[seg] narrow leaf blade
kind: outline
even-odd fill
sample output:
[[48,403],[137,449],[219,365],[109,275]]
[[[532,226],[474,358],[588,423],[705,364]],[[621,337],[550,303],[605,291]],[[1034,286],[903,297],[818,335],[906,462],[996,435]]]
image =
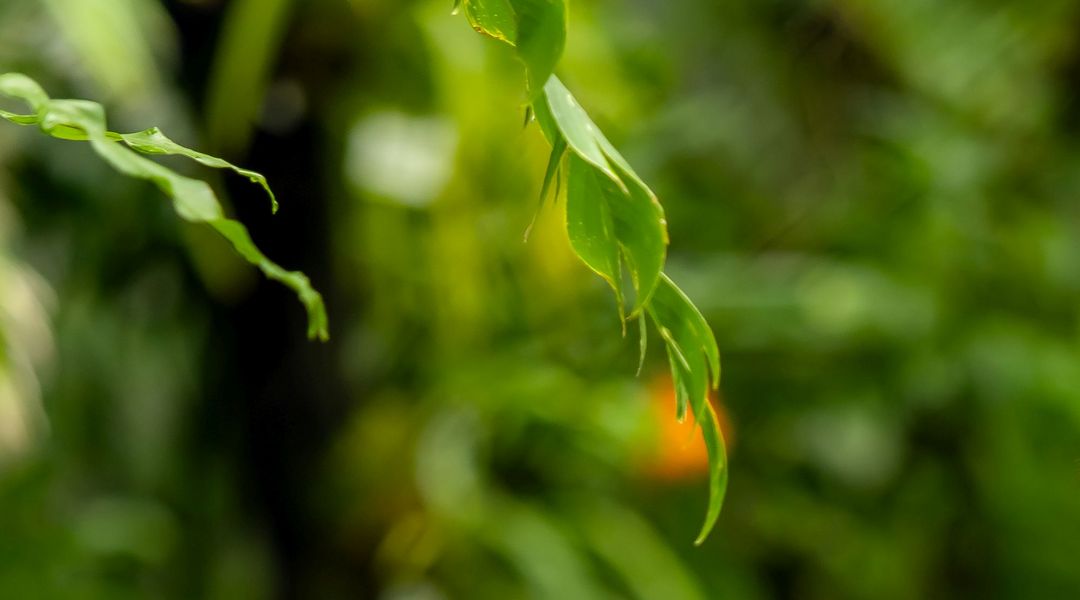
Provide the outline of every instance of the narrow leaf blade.
[[688,405],[701,429],[708,452],[710,468],[710,499],[704,525],[696,543],[701,544],[712,529],[721,510],[727,483],[727,464],[726,451],[717,418],[709,400],[710,380],[713,388],[717,386],[720,373],[719,354],[713,333],[702,315],[689,298],[664,274],[650,302],[648,310],[667,346],[673,379],[677,392],[679,417],[684,416]]
[[187,148],[175,142],[169,138],[157,127],[129,134],[123,134],[119,137],[131,148],[144,154],[157,155],[171,155],[182,156],[193,160],[207,167],[230,170],[261,186],[270,198],[272,207],[272,212],[276,213],[278,209],[278,202],[265,177],[260,173],[239,167],[220,158]]
[[721,512],[726,495],[729,476],[727,453],[725,443],[716,412],[711,405],[706,404],[706,417],[704,421],[698,421],[701,427],[706,447],[710,465],[709,490],[709,501],[704,522],[698,536],[695,541],[695,545],[702,545],[714,527]]
[[232,169],[265,185],[265,179],[257,173],[237,168],[222,160],[175,145],[162,135],[136,134],[129,140],[107,130],[104,108],[98,103],[82,100],[51,100],[32,79],[20,74],[0,74],[0,94],[23,100],[34,109],[34,116],[0,113],[0,117],[24,125],[37,125],[46,134],[63,139],[86,140],[98,156],[122,174],[151,182],[170,198],[178,215],[187,221],[208,224],[231,242],[239,254],[261,270],[267,277],[280,282],[294,290],[307,310],[309,324],[308,337],[328,340],[328,322],[322,298],[302,273],[287,271],[265,257],[252,241],[245,227],[239,222],[225,218],[221,205],[207,182],[182,176],[169,169],[138,154],[119,140],[147,153],[185,155],[211,167]]

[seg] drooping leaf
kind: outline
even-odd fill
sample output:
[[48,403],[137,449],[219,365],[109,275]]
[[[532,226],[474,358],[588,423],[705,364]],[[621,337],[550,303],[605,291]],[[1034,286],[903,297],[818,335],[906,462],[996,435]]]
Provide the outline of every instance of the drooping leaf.
[[[545,174],[541,197],[545,196],[554,175],[557,182],[567,177],[566,223],[569,239],[576,254],[614,289],[624,328],[626,319],[621,281],[624,268],[630,273],[637,298],[629,318],[639,317],[641,366],[647,352],[647,326],[644,313],[649,314],[665,343],[677,396],[677,418],[684,419],[691,408],[704,438],[710,462],[710,493],[705,522],[696,543],[701,544],[713,528],[722,507],[728,478],[726,452],[718,421],[708,399],[709,388],[718,386],[720,373],[719,354],[712,331],[692,302],[662,273],[668,240],[663,208],[652,191],[604,135],[553,71],[565,44],[565,0],[463,0],[471,24],[481,32],[514,46],[527,66],[531,112],[553,149]],[[544,93],[536,94],[536,87],[542,83]],[[566,169],[559,169],[564,153]]]
[[310,338],[328,339],[328,323],[322,299],[303,273],[286,271],[265,257],[252,241],[245,227],[239,222],[226,218],[217,197],[206,182],[182,176],[167,168],[137,154],[131,148],[154,154],[175,154],[187,156],[209,166],[234,169],[265,186],[265,179],[256,173],[240,169],[216,158],[189,150],[171,142],[164,136],[143,132],[126,136],[107,131],[104,108],[100,104],[83,100],[52,100],[32,79],[17,73],[0,74],[0,94],[24,101],[32,110],[33,114],[16,114],[0,110],[0,118],[22,125],[36,125],[46,134],[63,139],[88,141],[98,156],[122,174],[152,182],[170,198],[177,213],[187,221],[209,225],[229,241],[240,255],[257,267],[269,278],[278,281],[294,290],[305,307],[308,317],[308,334]]
[[276,213],[278,209],[278,203],[275,196],[266,179],[262,174],[238,167],[222,159],[194,150],[185,147],[168,138],[159,128],[155,127],[139,132],[120,135],[121,139],[131,148],[146,154],[157,155],[174,155],[187,157],[207,167],[231,170],[240,175],[259,185],[265,190],[271,201],[272,212]]
[[710,469],[710,498],[705,523],[697,541],[699,545],[712,529],[722,506],[727,480],[726,453],[716,417],[709,401],[709,390],[718,387],[720,375],[719,353],[713,333],[702,315],[689,299],[665,274],[650,301],[648,312],[666,345],[676,392],[678,419],[685,419],[688,408],[693,411],[696,423],[700,425],[709,455]]
[[662,207],[648,189],[641,186],[617,166],[616,171],[627,182],[628,194],[623,192],[606,181],[604,187],[606,192],[604,199],[610,203],[616,229],[616,234],[625,264],[630,275],[637,295],[635,308],[631,312],[631,316],[637,315],[644,309],[659,283],[665,261],[668,241],[664,213]]
[[[557,77],[551,77],[546,88],[546,102],[536,102],[538,119],[548,136],[560,143],[563,139],[577,159],[577,167],[568,171],[568,225],[581,216],[580,211],[597,212],[589,204],[604,203],[611,222],[610,234],[595,228],[570,228],[570,238],[577,251],[581,245],[593,247],[603,238],[613,247],[607,250],[623,260],[614,265],[619,272],[619,264],[625,264],[631,276],[637,296],[631,317],[640,312],[656,289],[666,257],[667,233],[663,209],[655,196],[611,145]],[[617,276],[605,276],[599,265],[582,256],[586,263],[611,282],[618,282]]]
[[550,108],[550,118],[558,124],[558,128],[566,137],[570,145],[580,155],[621,185],[628,186],[631,180],[655,201],[655,195],[628,162],[607,138],[558,77],[552,76],[545,85],[545,97]]
[[647,355],[648,343],[648,337],[647,322],[644,315],[639,315],[638,319],[639,327],[639,361],[636,375],[640,376],[644,368]]
[[300,271],[288,271],[268,259],[252,241],[247,229],[239,222],[231,219],[219,218],[207,223],[231,243],[238,253],[261,270],[267,278],[281,283],[294,291],[307,311],[308,319],[308,338],[324,341],[329,340],[328,327],[328,320],[322,297],[312,286],[307,276]]
[[726,447],[719,425],[718,417],[711,404],[706,403],[705,407],[707,412],[706,418],[698,421],[705,442],[710,465],[709,484],[709,501],[705,520],[698,536],[695,540],[695,545],[701,545],[708,537],[715,525],[721,512],[726,494],[729,476]]
[[533,104],[541,124],[545,120],[566,139],[569,146],[582,158],[594,166],[619,185],[625,187],[625,185],[612,168],[598,140],[603,134],[558,77],[551,77],[546,84],[544,97]]
[[[266,192],[271,201],[272,212],[276,213],[278,209],[278,202],[265,177],[260,173],[238,167],[222,159],[184,147],[172,141],[157,128],[152,128],[144,131],[128,134],[119,134],[112,132],[106,132],[106,138],[115,141],[122,141],[132,149],[145,154],[184,156],[212,168],[227,169],[246,177],[254,183],[259,184]],[[48,133],[56,138],[72,141],[88,141],[89,137],[84,129],[75,127],[65,123],[57,123]],[[21,115],[5,115],[0,110],[0,116],[12,122],[25,125],[36,125],[39,119],[35,116]]]
[[[719,354],[714,336],[705,319],[689,299],[667,276],[663,275],[649,306],[649,313],[676,360],[673,364],[681,367],[680,372],[675,374],[683,379],[691,404],[694,399],[707,397],[710,388],[715,388],[719,385],[720,371]],[[680,414],[679,419],[684,418],[685,414]]]
[[610,180],[597,176],[596,171],[587,163],[576,155],[571,155],[568,159],[566,216],[568,233],[572,248],[581,260],[608,283],[615,293],[621,318],[625,309],[622,294],[620,249],[610,203],[603,198],[609,193],[603,186],[614,187]]

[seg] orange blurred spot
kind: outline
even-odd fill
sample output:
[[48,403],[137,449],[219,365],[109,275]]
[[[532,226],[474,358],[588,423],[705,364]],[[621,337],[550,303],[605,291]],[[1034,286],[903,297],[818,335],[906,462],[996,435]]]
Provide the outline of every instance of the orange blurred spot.
[[[708,473],[708,455],[701,433],[697,430],[693,412],[688,412],[686,420],[680,423],[676,418],[677,399],[670,375],[666,374],[657,378],[651,386],[650,396],[654,421],[657,425],[657,434],[655,446],[644,458],[643,473],[650,479],[669,482],[700,478]],[[710,393],[710,402],[716,412],[725,441],[725,446],[730,450],[733,446],[734,432],[727,414],[717,397],[717,393]]]

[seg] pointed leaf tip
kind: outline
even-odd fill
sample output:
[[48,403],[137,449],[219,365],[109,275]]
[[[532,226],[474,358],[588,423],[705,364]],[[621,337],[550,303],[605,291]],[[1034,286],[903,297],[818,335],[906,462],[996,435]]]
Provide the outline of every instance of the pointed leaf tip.
[[709,461],[709,504],[704,525],[696,543],[702,543],[714,526],[721,510],[727,483],[727,464],[726,451],[716,414],[709,400],[709,390],[718,377],[718,352],[713,334],[699,311],[680,289],[667,276],[663,276],[649,304],[648,311],[667,346],[673,382],[676,387],[678,416],[683,417],[692,410],[706,445]]
[[707,417],[705,423],[700,423],[710,461],[709,497],[705,520],[697,538],[694,542],[696,546],[702,545],[715,527],[722,509],[726,495],[729,474],[727,464],[727,456],[726,447],[715,410],[709,405],[706,412]]

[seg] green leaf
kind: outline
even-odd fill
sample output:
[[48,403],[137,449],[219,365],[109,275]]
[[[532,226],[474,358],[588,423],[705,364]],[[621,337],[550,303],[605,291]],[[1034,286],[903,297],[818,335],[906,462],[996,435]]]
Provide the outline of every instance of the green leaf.
[[699,420],[710,464],[709,503],[704,524],[695,541],[695,545],[702,545],[714,527],[722,509],[726,494],[729,475],[726,448],[716,413],[712,406],[706,402],[707,420]]
[[564,138],[559,136],[553,144],[540,195],[541,200],[545,199],[551,189],[552,184],[559,171],[563,159],[567,151],[567,145]]
[[548,142],[554,147],[557,145],[568,146],[568,141],[562,134],[553,114],[552,114],[549,103],[546,98],[546,89],[545,96],[540,98],[531,105],[533,116]]
[[19,124],[35,124],[39,121],[41,113],[46,109],[50,99],[41,87],[30,78],[17,74],[0,75],[0,91],[6,95],[24,101],[34,112],[30,114],[17,114],[0,109],[0,117]]
[[565,47],[567,32],[567,13],[565,0],[464,0],[463,5],[468,21],[476,31],[516,47],[518,57],[525,63],[527,74],[527,87],[530,99],[534,99],[542,93],[545,84],[552,75]]
[[673,366],[680,366],[679,373],[673,373],[677,379],[681,378],[686,384],[686,392],[692,403],[695,398],[706,398],[710,388],[718,387],[720,375],[719,354],[714,336],[705,319],[689,299],[667,276],[663,275],[649,306],[649,313],[673,355]]
[[561,57],[565,47],[567,32],[567,18],[565,0],[511,0],[517,14],[518,35],[517,40],[517,50],[527,69],[527,82],[530,98],[536,98],[542,93],[546,82],[551,78],[557,64]]
[[322,299],[303,273],[286,271],[265,257],[252,241],[245,227],[239,222],[226,218],[217,197],[206,182],[182,176],[165,167],[136,154],[131,148],[154,154],[175,154],[187,156],[209,166],[233,169],[266,187],[264,178],[256,173],[237,168],[219,159],[183,148],[154,130],[134,134],[122,135],[107,131],[105,112],[100,104],[83,100],[52,100],[32,79],[17,73],[0,74],[0,94],[23,100],[33,109],[33,115],[20,115],[0,110],[0,117],[20,125],[36,125],[46,134],[63,139],[88,141],[98,156],[122,174],[152,182],[172,200],[176,212],[185,220],[209,225],[227,239],[239,254],[261,270],[268,278],[281,282],[295,291],[307,311],[309,338],[328,339],[328,323]]
[[552,76],[545,85],[545,96],[550,109],[550,118],[558,124],[558,128],[567,138],[569,144],[580,155],[622,186],[627,186],[631,181],[655,200],[655,196],[629,163],[606,137],[558,77]]
[[599,141],[606,138],[562,82],[556,77],[551,77],[546,84],[544,97],[533,104],[539,120],[542,115],[548,116],[553,126],[566,140],[568,144],[577,154],[619,185],[625,188],[625,185],[612,168]]
[[[631,316],[639,314],[657,288],[666,258],[667,240],[666,223],[662,207],[648,189],[640,186],[632,179],[628,179],[628,195],[606,181],[603,187],[607,192],[604,197],[611,205],[617,236],[624,261],[631,276],[637,296],[635,309],[631,312]],[[626,174],[618,167],[617,172],[626,179]]]
[[308,319],[308,338],[324,341],[329,340],[328,321],[322,297],[312,286],[307,276],[300,271],[287,271],[264,256],[251,239],[247,229],[238,221],[220,218],[207,223],[232,244],[238,253],[261,270],[267,278],[284,284],[295,292],[307,311]]
[[517,24],[516,15],[511,4],[510,0],[464,0],[462,5],[467,19],[472,27],[478,32],[498,40],[514,45],[517,41]]
[[[638,315],[658,285],[666,256],[667,234],[663,209],[655,196],[611,145],[557,77],[551,77],[546,88],[546,102],[537,102],[536,116],[550,139],[563,140],[573,150],[568,177],[568,223],[572,245],[585,262],[614,286],[619,280],[620,265],[625,264],[631,276],[637,296],[636,305],[630,316]],[[609,245],[602,254],[615,256],[614,273],[608,271],[608,260],[596,261],[600,253],[596,248],[602,244]],[[620,290],[615,291],[623,310]],[[582,253],[582,247],[590,250],[588,257]],[[604,204],[602,211],[592,204]],[[597,219],[606,214],[608,221]]]
[[702,315],[689,299],[665,274],[651,300],[648,311],[666,345],[676,392],[678,419],[684,419],[689,406],[701,428],[708,452],[710,465],[710,498],[705,523],[696,543],[700,544],[712,529],[722,506],[727,484],[726,452],[716,416],[709,401],[709,389],[718,387],[720,376],[719,353],[713,333]]
[[640,315],[637,320],[639,324],[639,362],[636,375],[640,376],[644,368],[647,353],[648,343],[648,338],[647,323],[644,315]]
[[240,175],[259,185],[265,190],[271,201],[272,212],[276,213],[278,209],[278,202],[265,177],[259,173],[238,167],[222,159],[184,147],[171,140],[158,128],[154,127],[143,131],[129,134],[121,134],[121,138],[129,147],[145,154],[160,155],[175,155],[187,157],[207,167],[231,170]]
[[610,203],[604,197],[612,192],[606,188],[614,188],[614,193],[621,193],[608,179],[597,176],[595,170],[587,163],[576,155],[571,155],[568,160],[566,218],[569,237],[572,247],[581,260],[608,283],[615,293],[621,318],[625,309],[622,295],[620,250]]

